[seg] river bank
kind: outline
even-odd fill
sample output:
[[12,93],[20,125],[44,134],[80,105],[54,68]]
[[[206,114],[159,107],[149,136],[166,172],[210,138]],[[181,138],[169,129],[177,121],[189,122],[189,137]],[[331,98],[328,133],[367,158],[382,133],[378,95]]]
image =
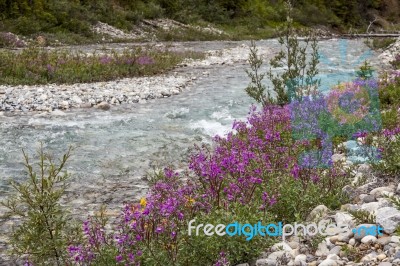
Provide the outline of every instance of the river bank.
[[[198,78],[190,72],[190,68],[197,67],[207,67],[215,65],[231,65],[237,63],[246,63],[248,56],[249,46],[243,43],[233,48],[227,48],[220,50],[205,51],[206,58],[202,60],[193,60],[189,59],[180,64],[176,69],[167,74],[146,77],[130,78],[106,82],[86,83],[81,83],[69,85],[62,85],[53,84],[33,86],[10,86],[4,85],[0,86],[0,111],[20,112],[39,111],[46,111],[52,114],[59,115],[63,115],[61,111],[52,112],[56,110],[66,110],[72,108],[86,108],[97,107],[103,110],[108,110],[113,105],[125,104],[144,103],[148,100],[152,99],[169,97],[180,93],[194,81]],[[271,54],[270,49],[263,47],[259,52],[264,57]],[[102,53],[113,52],[112,50]],[[207,75],[206,72],[201,75]]]

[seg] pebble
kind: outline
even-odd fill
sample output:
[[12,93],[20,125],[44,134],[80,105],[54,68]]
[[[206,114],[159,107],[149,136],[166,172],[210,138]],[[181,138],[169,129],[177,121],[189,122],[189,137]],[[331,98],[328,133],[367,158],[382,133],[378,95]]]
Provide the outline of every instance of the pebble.
[[363,237],[361,240],[362,243],[367,244],[372,244],[376,243],[377,239],[375,236],[370,235]]

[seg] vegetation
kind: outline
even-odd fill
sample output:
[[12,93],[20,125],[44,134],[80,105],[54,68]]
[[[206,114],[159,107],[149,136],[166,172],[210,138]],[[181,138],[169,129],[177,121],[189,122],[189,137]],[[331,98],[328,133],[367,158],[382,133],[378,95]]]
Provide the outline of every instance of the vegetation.
[[369,39],[365,41],[365,42],[369,48],[376,50],[382,49],[386,49],[387,48],[394,43],[395,43],[396,39],[394,38],[374,38],[371,40]]
[[[319,80],[315,78],[318,73],[317,66],[319,62],[318,47],[316,36],[309,30],[300,32],[296,32],[294,26],[292,16],[292,7],[288,1],[286,9],[287,11],[287,21],[277,31],[279,35],[278,41],[281,45],[282,49],[275,57],[270,60],[270,70],[266,74],[272,84],[272,88],[268,88],[261,82],[266,75],[259,73],[263,63],[262,59],[258,57],[256,48],[253,41],[249,59],[251,70],[246,72],[251,79],[251,83],[246,89],[247,94],[265,107],[268,104],[277,104],[282,106],[292,101],[300,101],[305,97],[311,95],[315,95],[320,82]],[[284,71],[279,72],[275,71],[273,72],[272,68],[276,69],[284,68]],[[302,36],[306,36],[302,42],[299,41],[298,34]],[[307,53],[310,48],[311,52]]]
[[126,49],[121,53],[116,53],[106,54],[96,53],[89,55],[79,52],[72,54],[62,51],[58,51],[35,48],[28,48],[19,53],[15,53],[11,51],[0,51],[0,84],[18,85],[23,84],[30,85],[37,84],[60,83],[75,83],[104,81],[127,77],[150,75],[162,73],[171,69],[181,62],[186,58],[202,58],[202,53],[187,52],[179,53],[166,51],[162,51],[152,48],[143,49],[139,48]]
[[[239,35],[244,37],[267,36],[271,34],[276,26],[284,22],[286,17],[284,1],[256,0],[241,0],[237,1],[227,0],[193,0],[189,1],[179,0],[166,1],[162,0],[117,0],[113,1],[97,0],[0,0],[0,31],[10,31],[17,34],[32,36],[43,35],[50,39],[52,35],[61,41],[70,43],[96,41],[100,40],[91,30],[91,26],[99,21],[109,24],[121,29],[130,30],[144,19],[171,18],[185,23],[200,24],[216,24],[225,30],[235,38]],[[323,25],[333,29],[345,31],[350,28],[365,29],[376,14],[390,23],[397,23],[400,11],[398,5],[382,0],[329,0],[304,0],[302,1],[293,1],[293,18],[296,25],[309,27]]]
[[28,175],[27,181],[19,183],[13,180],[10,185],[15,189],[15,194],[1,204],[9,209],[9,213],[6,215],[19,217],[22,221],[15,229],[12,236],[11,243],[14,255],[21,256],[26,256],[27,261],[40,265],[47,263],[54,265],[62,265],[66,260],[66,248],[68,244],[68,239],[73,236],[70,234],[73,230],[71,220],[65,208],[60,204],[60,200],[66,188],[69,175],[64,170],[65,165],[70,156],[71,149],[65,154],[59,164],[56,164],[50,156],[45,154],[41,148],[38,153],[39,161],[36,168],[30,161],[27,154],[24,153],[25,165]]

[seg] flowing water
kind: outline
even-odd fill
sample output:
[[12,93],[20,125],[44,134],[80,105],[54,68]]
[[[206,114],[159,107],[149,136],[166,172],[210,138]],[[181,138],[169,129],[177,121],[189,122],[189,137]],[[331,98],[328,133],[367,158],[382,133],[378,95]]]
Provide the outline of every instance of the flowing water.
[[[31,154],[43,143],[45,150],[50,151],[56,155],[61,155],[71,144],[76,148],[67,168],[73,177],[70,191],[74,206],[79,206],[85,210],[91,210],[91,204],[112,203],[118,204],[125,200],[130,200],[145,193],[146,181],[142,178],[145,173],[155,167],[160,168],[172,163],[176,168],[184,168],[187,155],[194,143],[209,142],[214,134],[223,134],[229,130],[234,119],[245,119],[252,101],[243,91],[249,81],[245,72],[246,62],[232,65],[222,65],[192,68],[181,68],[175,71],[182,74],[190,73],[199,76],[196,82],[177,96],[150,101],[145,104],[114,106],[108,111],[100,111],[96,109],[78,109],[67,111],[65,116],[41,116],[30,114],[0,116],[0,199],[9,189],[5,181],[11,177],[18,180],[26,178],[23,167],[21,149],[25,149]],[[376,53],[365,54],[368,50],[361,40],[328,40],[320,42],[322,90],[326,90],[340,80],[348,80],[354,77],[354,69],[358,67],[366,57],[376,63]],[[238,42],[208,42],[206,43],[179,43],[172,46],[176,49],[191,49],[199,51],[231,47],[242,44]],[[276,40],[259,41],[257,45],[270,47],[275,52],[279,47]]]

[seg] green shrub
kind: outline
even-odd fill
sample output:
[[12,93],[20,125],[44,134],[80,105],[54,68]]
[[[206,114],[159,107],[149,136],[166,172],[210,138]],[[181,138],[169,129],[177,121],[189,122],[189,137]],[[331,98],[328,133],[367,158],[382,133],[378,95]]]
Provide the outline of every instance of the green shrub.
[[379,96],[380,102],[383,108],[400,107],[400,78],[396,78],[394,81],[380,88],[379,92]]
[[[316,36],[309,30],[300,34],[306,37],[301,45],[295,29],[292,14],[293,10],[290,2],[287,2],[287,20],[282,27],[279,27],[278,32],[279,36],[278,40],[281,47],[280,51],[275,57],[270,60],[270,70],[265,74],[259,73],[263,63],[262,59],[257,55],[257,50],[253,41],[250,51],[249,62],[251,70],[246,72],[252,81],[245,90],[248,95],[264,106],[268,104],[277,104],[282,106],[289,103],[292,100],[302,100],[304,96],[314,95],[321,81],[315,78],[318,73],[317,66],[319,62],[318,47]],[[267,88],[262,82],[266,74],[272,84],[272,88]],[[277,69],[284,68],[284,71],[276,74],[272,72],[272,68]],[[308,59],[308,48],[310,48],[311,52]]]
[[381,112],[382,122],[383,128],[388,129],[393,129],[397,127],[400,123],[399,115],[398,112],[397,108],[390,108],[392,109],[385,110]]
[[28,260],[38,265],[45,265],[45,263],[49,263],[53,265],[61,265],[65,262],[66,248],[69,240],[75,237],[70,234],[74,231],[73,224],[66,209],[60,204],[60,200],[64,193],[69,175],[64,171],[65,165],[71,154],[71,149],[63,156],[59,164],[56,164],[50,156],[45,154],[42,148],[38,151],[39,162],[34,164],[30,162],[28,155],[24,153],[25,165],[28,175],[28,179],[24,182],[11,181],[11,185],[15,192],[9,199],[1,204],[10,210],[7,215],[17,216],[21,219],[21,223],[14,229],[11,240],[12,253],[20,257],[28,256]]
[[369,48],[376,50],[382,49],[386,49],[387,48],[397,40],[394,38],[374,38],[371,40],[366,40],[365,42]]
[[378,162],[373,164],[374,169],[379,173],[390,178],[398,178],[400,174],[400,127],[396,127],[395,129],[385,129],[383,132],[383,136],[379,137],[377,141],[380,153],[381,160]]

